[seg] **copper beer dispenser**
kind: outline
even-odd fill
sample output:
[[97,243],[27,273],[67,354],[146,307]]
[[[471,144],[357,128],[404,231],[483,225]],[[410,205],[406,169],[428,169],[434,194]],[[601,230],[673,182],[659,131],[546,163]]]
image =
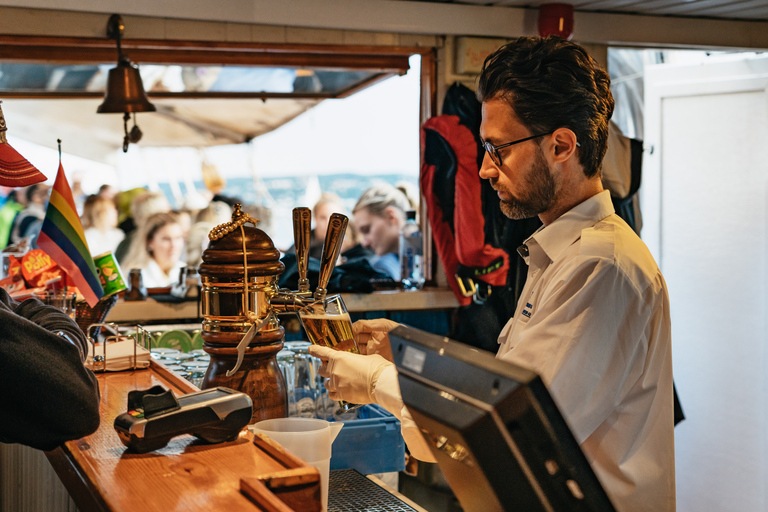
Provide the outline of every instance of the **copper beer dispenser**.
[[210,355],[211,360],[201,385],[202,389],[223,386],[249,394],[253,402],[253,415],[251,423],[265,419],[287,417],[287,387],[275,356],[283,347],[285,329],[280,324],[277,313],[297,311],[318,300],[325,301],[327,284],[335,266],[348,222],[347,216],[335,213],[331,216],[324,244],[317,290],[312,294],[307,276],[311,222],[310,208],[294,208],[293,219],[296,256],[299,275],[299,290],[278,289],[278,278],[285,270],[278,251],[267,234],[255,226],[258,221],[240,210],[240,205],[236,205],[231,222],[217,226],[209,234],[209,245],[202,255],[203,262],[198,270],[201,279],[202,337],[204,341],[203,349]]

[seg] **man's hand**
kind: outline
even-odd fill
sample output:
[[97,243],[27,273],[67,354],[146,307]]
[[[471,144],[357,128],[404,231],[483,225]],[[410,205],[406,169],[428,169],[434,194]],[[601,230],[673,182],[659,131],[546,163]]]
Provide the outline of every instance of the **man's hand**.
[[352,325],[352,329],[355,336],[360,353],[366,355],[377,354],[389,361],[393,361],[388,332],[402,324],[396,322],[381,318],[383,319],[363,320],[359,320]]
[[325,385],[332,400],[342,400],[356,404],[364,404],[375,403],[374,393],[379,375],[388,366],[392,364],[378,354],[364,355],[350,353],[316,345],[312,345],[309,349],[310,355],[320,358],[323,362],[318,371],[320,375],[327,378]]

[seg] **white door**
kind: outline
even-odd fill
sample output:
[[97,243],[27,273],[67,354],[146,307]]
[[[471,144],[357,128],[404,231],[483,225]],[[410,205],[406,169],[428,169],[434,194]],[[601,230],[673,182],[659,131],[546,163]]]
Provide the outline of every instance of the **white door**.
[[646,69],[646,121],[645,146],[654,150],[646,153],[641,198],[644,222],[642,236],[654,254],[669,286],[672,314],[674,379],[687,419],[675,428],[677,497],[678,512],[767,511],[766,490],[768,486],[768,357],[766,243],[768,233],[768,58],[679,67],[657,66]]

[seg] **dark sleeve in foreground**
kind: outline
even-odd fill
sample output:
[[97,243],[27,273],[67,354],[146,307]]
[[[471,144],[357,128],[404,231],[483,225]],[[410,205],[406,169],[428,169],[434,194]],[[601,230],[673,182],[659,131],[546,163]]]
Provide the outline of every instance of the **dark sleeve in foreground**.
[[[50,450],[66,441],[80,438],[95,431],[99,424],[99,386],[94,374],[82,365],[87,351],[87,340],[75,322],[56,308],[44,305],[36,299],[28,299],[20,304],[14,301],[0,288],[0,388],[2,395],[0,402],[0,442],[19,443],[43,450]],[[56,332],[64,332],[67,337],[59,336]]]

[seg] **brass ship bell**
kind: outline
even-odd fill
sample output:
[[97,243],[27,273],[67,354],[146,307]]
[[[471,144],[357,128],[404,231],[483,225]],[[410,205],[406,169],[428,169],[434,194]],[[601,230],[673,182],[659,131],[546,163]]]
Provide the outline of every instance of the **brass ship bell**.
[[242,211],[238,203],[232,216],[232,221],[215,227],[209,234],[209,245],[202,255],[202,262],[198,270],[201,279],[202,337],[204,341],[203,350],[209,354],[211,359],[201,387],[206,388],[222,386],[241,391],[249,395],[253,402],[252,423],[260,420],[287,416],[287,387],[275,356],[283,347],[285,332],[278,318],[278,313],[295,312],[318,301],[325,301],[328,283],[338,257],[348,222],[347,216],[335,213],[331,216],[323,248],[317,289],[312,293],[307,276],[311,225],[311,210],[305,207],[293,209],[293,223],[296,257],[299,275],[298,290],[278,289],[278,277],[286,270],[270,237],[256,226],[258,221]]

